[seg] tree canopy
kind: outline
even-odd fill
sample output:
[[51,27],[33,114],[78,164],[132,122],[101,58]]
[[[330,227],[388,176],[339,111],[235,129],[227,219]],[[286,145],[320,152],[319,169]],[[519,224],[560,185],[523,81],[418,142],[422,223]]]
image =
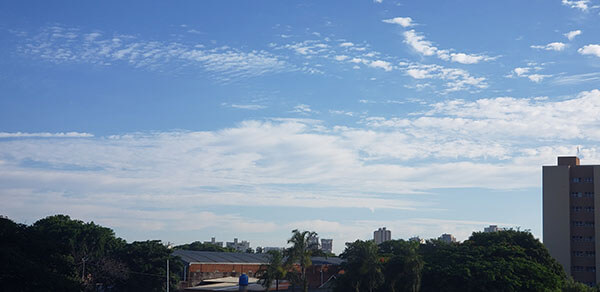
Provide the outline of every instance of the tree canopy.
[[0,218],[0,291],[96,291],[99,286],[109,291],[166,291],[165,279],[166,275],[166,260],[170,257],[170,289],[175,289],[182,266],[180,262],[171,256],[171,251],[159,241],[151,241],[127,243],[122,239],[115,236],[114,231],[91,222],[86,223],[61,214],[44,218],[29,226],[18,224],[8,219]]
[[336,291],[512,291],[597,291],[582,284],[573,282],[564,272],[561,265],[552,258],[544,246],[528,232],[510,230],[501,232],[485,233],[478,232],[462,243],[447,243],[437,240],[431,240],[423,244],[399,240],[386,241],[377,247],[373,241],[356,241],[347,245],[346,249],[340,256],[346,260],[343,266],[344,273],[336,282]]

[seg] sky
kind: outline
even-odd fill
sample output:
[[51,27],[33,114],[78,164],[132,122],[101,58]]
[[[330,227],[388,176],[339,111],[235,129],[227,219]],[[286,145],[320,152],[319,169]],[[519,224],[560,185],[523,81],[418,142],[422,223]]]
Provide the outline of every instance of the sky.
[[109,227],[127,241],[157,239],[176,244],[215,239],[219,241],[246,240],[253,246],[285,246],[293,229],[316,231],[323,238],[333,238],[334,252],[343,252],[345,242],[372,239],[374,229],[386,226],[394,239],[433,238],[449,232],[461,240],[491,224],[527,230],[541,238],[541,165],[555,165],[557,155],[579,155],[583,165],[600,163],[600,0],[413,1],[371,0],[341,1],[230,1],[226,0],[136,1],[7,1],[0,4],[0,213],[25,225],[57,213]]

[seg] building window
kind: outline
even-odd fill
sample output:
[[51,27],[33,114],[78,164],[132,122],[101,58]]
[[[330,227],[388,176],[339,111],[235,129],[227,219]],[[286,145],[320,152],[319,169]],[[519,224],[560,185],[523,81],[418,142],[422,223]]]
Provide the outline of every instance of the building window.
[[588,212],[594,212],[594,207],[585,207],[585,211]]
[[574,212],[578,212],[582,211],[582,207],[580,206],[574,206],[573,208],[572,206],[572,211]]
[[587,266],[589,267],[585,267],[586,272],[596,272],[596,268],[592,266]]
[[584,177],[584,182],[589,183],[593,182],[593,178],[591,177],[586,177],[585,179]]
[[583,193],[579,192],[571,192],[571,197],[575,198],[579,198],[583,197]]
[[573,266],[572,269],[574,272],[580,272],[584,271],[584,267],[582,266]]
[[571,182],[572,181],[574,183],[580,183],[581,182],[581,178],[577,177],[576,178],[572,178]]
[[594,222],[592,221],[572,221],[572,225],[578,227],[594,227]]
[[593,198],[594,196],[594,192],[585,192],[584,195],[584,197]]

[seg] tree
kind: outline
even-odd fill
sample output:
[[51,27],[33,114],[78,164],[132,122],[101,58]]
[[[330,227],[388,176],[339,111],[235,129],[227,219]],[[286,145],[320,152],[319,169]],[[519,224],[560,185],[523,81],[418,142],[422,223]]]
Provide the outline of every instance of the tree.
[[109,228],[103,227],[98,225],[93,222],[85,223],[79,220],[74,220],[65,215],[54,215],[39,220],[31,226],[32,230],[44,237],[46,241],[60,240],[58,244],[72,258],[74,263],[73,267],[81,280],[84,290],[95,290],[98,284],[109,287],[118,281],[126,279],[125,265],[116,258],[116,252],[126,245],[125,241],[116,237],[113,231]]
[[569,277],[565,282],[562,288],[562,292],[596,292],[599,290],[597,286],[593,288],[588,286],[582,283],[576,282],[574,281],[572,277]]
[[175,291],[179,279],[179,275],[183,268],[181,261],[171,255],[172,251],[165,246],[158,240],[147,240],[149,241],[134,242],[128,245],[120,251],[119,258],[126,264],[128,271],[128,279],[119,283],[115,287],[120,291],[162,291],[166,289],[165,285],[166,265],[167,259],[169,259],[169,268],[170,290]]
[[263,279],[263,286],[268,292],[273,281],[277,282],[276,283],[276,291],[279,291],[279,280],[286,278],[287,271],[284,266],[282,253],[278,250],[271,250],[268,252],[269,258],[269,263],[267,267],[263,267],[260,272],[262,273],[260,278]]
[[510,230],[501,232],[485,233],[475,233],[466,241],[461,244],[446,244],[436,240],[430,241],[419,248],[425,262],[421,291],[560,291],[566,278],[561,266],[550,256],[546,248],[528,232]]
[[421,256],[418,251],[420,246],[419,242],[399,240],[393,240],[382,243],[379,248],[380,253],[385,257],[384,271],[386,286],[391,292],[400,291],[407,291],[416,292],[420,290],[421,283],[421,275],[424,264]]
[[347,246],[344,252],[339,256],[346,261],[342,263],[342,268],[345,272],[336,282],[336,291],[348,291],[353,290],[357,292],[362,291],[367,291],[372,292],[383,284],[384,280],[384,276],[382,272],[382,267],[381,258],[378,254],[378,245],[373,241],[366,241],[356,240],[355,242],[346,244]]
[[308,292],[308,281],[306,275],[306,269],[312,265],[311,258],[315,245],[317,234],[316,232],[308,231],[300,231],[296,229],[292,231],[292,237],[287,241],[293,245],[286,250],[287,259],[286,264],[287,266],[291,267],[297,262],[300,266],[300,272],[297,278],[302,283],[303,291]]
[[16,223],[8,219],[0,218],[0,291],[81,291],[80,279],[76,272],[74,261],[66,244],[59,238],[52,238],[30,227]]

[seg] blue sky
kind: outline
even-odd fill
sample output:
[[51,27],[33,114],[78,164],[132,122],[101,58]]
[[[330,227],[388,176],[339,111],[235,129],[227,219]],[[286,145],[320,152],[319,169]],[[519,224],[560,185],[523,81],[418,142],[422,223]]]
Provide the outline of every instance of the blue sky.
[[364,1],[180,1],[156,4],[145,1],[105,1],[101,3],[74,1],[3,1],[0,5],[0,195],[0,213],[27,224],[44,216],[60,213],[109,226],[127,240],[160,239],[178,244],[211,238],[230,242],[235,237],[250,241],[252,246],[284,246],[292,228],[309,229],[334,240],[334,251],[341,252],[346,241],[371,238],[373,230],[386,225],[394,238],[433,237],[450,232],[462,240],[489,224],[526,229],[541,237],[541,165],[555,164],[557,155],[576,155],[578,146],[584,164],[600,164],[600,112],[600,0],[507,1]]

